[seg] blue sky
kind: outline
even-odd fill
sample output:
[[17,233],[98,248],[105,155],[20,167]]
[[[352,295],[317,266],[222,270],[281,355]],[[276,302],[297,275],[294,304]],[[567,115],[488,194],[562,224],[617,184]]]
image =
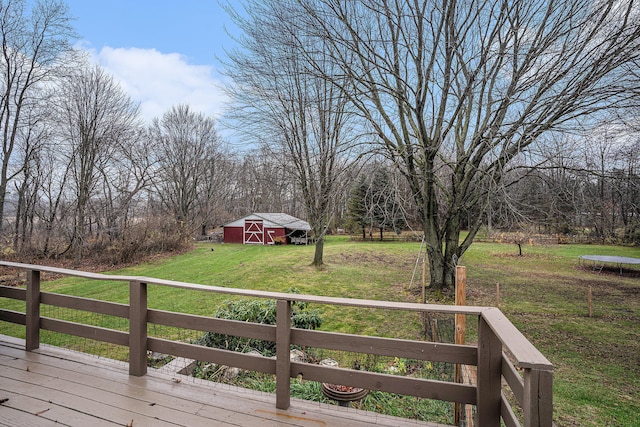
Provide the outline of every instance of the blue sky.
[[110,72],[134,101],[139,102],[144,119],[149,122],[154,117],[161,117],[171,106],[184,103],[188,104],[195,110],[216,118],[221,115],[227,100],[221,89],[224,84],[221,69],[220,58],[224,58],[224,50],[233,48],[235,42],[226,34],[225,29],[234,30],[233,24],[227,14],[219,5],[217,0],[111,0],[107,1],[85,0],[66,0],[77,32],[80,37],[77,46],[89,52],[93,61],[101,65]]

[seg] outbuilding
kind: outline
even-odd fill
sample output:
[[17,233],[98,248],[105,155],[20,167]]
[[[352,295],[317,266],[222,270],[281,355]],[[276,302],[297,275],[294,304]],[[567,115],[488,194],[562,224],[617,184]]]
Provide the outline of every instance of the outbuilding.
[[261,244],[262,245],[285,244],[307,244],[311,226],[305,221],[284,213],[254,213],[224,225],[223,228],[223,239],[225,243]]

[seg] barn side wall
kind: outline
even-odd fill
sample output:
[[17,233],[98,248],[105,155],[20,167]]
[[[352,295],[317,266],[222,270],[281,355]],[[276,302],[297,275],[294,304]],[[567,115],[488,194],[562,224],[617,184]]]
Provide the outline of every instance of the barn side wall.
[[244,231],[243,227],[224,227],[223,232],[223,241],[226,243],[240,243],[240,244],[244,243]]
[[[276,244],[277,241],[279,245],[280,244],[286,244],[287,242],[286,236],[284,228],[275,228],[265,227],[264,232],[264,245],[271,244]],[[273,242],[270,242],[268,237],[269,233]]]

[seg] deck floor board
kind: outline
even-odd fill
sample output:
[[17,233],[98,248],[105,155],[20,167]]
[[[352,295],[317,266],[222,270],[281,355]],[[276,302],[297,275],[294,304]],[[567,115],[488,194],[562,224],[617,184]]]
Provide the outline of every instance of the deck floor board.
[[126,364],[53,347],[44,347],[32,352],[24,352],[24,341],[0,335],[0,402],[0,426],[93,426],[202,426],[231,425],[255,427],[286,426],[316,427],[321,426],[413,426],[418,425],[436,427],[441,425],[380,415],[364,411],[293,399],[288,410],[276,410],[274,395],[212,383],[197,382],[185,376],[167,374],[150,368],[148,374],[142,377],[129,376]]

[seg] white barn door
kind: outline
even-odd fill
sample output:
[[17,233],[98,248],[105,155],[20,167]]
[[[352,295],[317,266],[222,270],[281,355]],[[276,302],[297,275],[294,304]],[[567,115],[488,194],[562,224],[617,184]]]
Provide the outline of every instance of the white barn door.
[[263,220],[245,220],[244,233],[244,244],[264,244],[263,225]]

